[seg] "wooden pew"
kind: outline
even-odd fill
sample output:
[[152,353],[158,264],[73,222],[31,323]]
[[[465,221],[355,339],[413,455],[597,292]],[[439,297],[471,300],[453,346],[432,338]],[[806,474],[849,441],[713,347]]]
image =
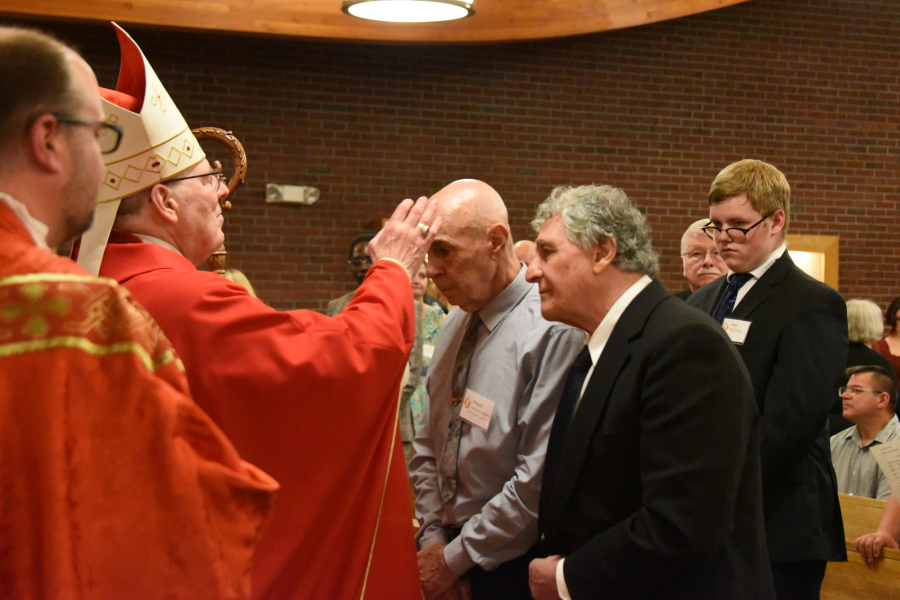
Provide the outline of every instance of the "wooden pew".
[[845,531],[845,539],[848,555],[848,563],[828,563],[821,591],[821,600],[900,600],[900,550],[882,549],[882,557],[871,563],[865,563],[854,547],[853,541],[861,535],[874,532],[877,528],[881,518],[885,502],[877,500],[844,495],[839,495]]
[[880,522],[886,502],[874,499],[842,494],[838,494],[845,532],[845,540],[852,542],[862,535],[875,532]]

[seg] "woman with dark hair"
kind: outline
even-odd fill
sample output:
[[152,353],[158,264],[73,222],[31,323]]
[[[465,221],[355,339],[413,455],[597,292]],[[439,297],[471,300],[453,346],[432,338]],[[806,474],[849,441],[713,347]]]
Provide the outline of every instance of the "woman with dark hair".
[[900,316],[900,295],[892,301],[887,310],[886,317],[887,324],[890,329],[889,333],[881,339],[875,342],[872,346],[873,349],[886,357],[894,367],[895,371],[900,372],[900,331],[898,331],[898,316]]

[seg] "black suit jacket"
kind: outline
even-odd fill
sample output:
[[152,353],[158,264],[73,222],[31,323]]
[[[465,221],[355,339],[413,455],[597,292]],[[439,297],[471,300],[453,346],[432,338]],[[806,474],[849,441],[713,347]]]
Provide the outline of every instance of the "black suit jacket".
[[[736,307],[730,317],[751,322],[744,344],[736,346],[750,373],[761,416],[761,457],[765,522],[769,553],[773,562],[805,560],[847,560],[843,528],[829,446],[828,413],[838,389],[846,362],[848,343],[846,306],[839,293],[801,271],[786,252],[760,278]],[[726,286],[726,278],[722,277],[694,293],[687,301],[711,315]]]
[[597,363],[569,429],[549,506],[539,521],[546,553],[565,555],[564,574],[572,598],[765,599],[774,597],[763,532],[757,434],[758,418],[748,375],[730,341],[712,320],[671,295],[655,280],[632,301],[617,323]]

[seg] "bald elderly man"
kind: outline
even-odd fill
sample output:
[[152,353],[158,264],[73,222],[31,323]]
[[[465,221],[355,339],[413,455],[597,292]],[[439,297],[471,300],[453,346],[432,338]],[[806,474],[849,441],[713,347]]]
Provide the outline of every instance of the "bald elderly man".
[[450,303],[459,307],[448,315],[439,335],[427,381],[428,403],[415,442],[410,471],[416,494],[416,514],[422,526],[417,536],[420,574],[426,600],[456,598],[470,587],[473,599],[503,598],[507,600],[530,598],[527,569],[538,537],[537,513],[545,450],[554,413],[568,367],[584,345],[585,333],[571,327],[542,319],[538,288],[525,280],[525,269],[514,254],[506,207],[496,191],[481,181],[461,180],[449,185],[433,196],[442,225],[429,250],[427,273]]
[[514,249],[516,257],[519,261],[524,263],[527,267],[531,262],[536,256],[536,249],[535,242],[530,240],[522,240],[514,244]]
[[685,301],[693,292],[710,283],[728,272],[727,267],[717,251],[715,243],[703,232],[702,227],[709,223],[709,219],[705,218],[696,221],[690,225],[683,235],[681,241],[681,255],[683,263],[683,274],[690,288],[674,294]]

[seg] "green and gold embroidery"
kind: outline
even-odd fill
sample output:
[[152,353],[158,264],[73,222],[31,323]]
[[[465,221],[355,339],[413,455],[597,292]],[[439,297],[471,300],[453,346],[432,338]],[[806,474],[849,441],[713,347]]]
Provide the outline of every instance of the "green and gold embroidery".
[[45,297],[48,289],[47,285],[42,282],[29,282],[20,287],[20,295],[24,297],[24,303],[10,301],[0,308],[0,317],[5,321],[12,322],[25,316],[25,323],[21,332],[32,337],[42,337],[47,335],[51,327],[46,313],[54,313],[58,315],[64,315],[69,311],[70,305],[68,299],[62,296]]
[[37,273],[0,278],[0,358],[58,348],[76,349],[95,356],[105,356],[128,353],[133,354],[151,372],[173,363],[183,372],[184,368],[170,343],[144,309],[135,303],[125,290],[109,279],[67,274]]

